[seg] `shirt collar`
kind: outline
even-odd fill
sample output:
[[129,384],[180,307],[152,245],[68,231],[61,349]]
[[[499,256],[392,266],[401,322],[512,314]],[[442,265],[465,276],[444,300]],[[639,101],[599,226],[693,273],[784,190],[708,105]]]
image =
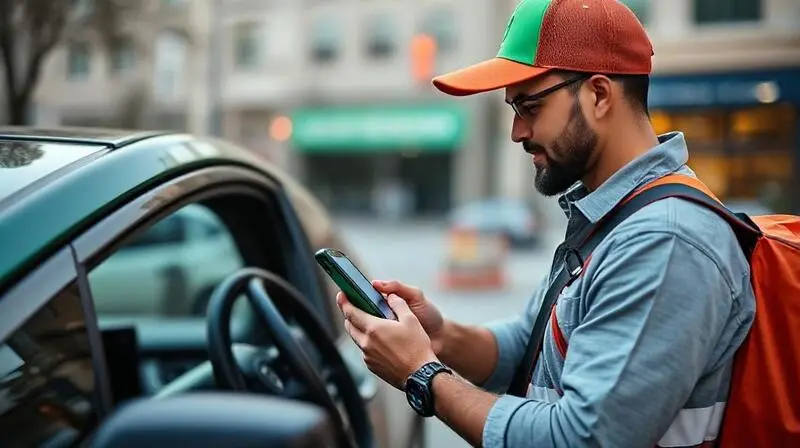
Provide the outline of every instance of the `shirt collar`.
[[591,193],[580,181],[559,198],[559,203],[566,214],[570,214],[570,204],[574,205],[591,223],[595,223],[612,210],[621,200],[635,189],[652,180],[677,171],[688,162],[688,152],[683,132],[673,132],[658,136],[659,144],[623,167]]

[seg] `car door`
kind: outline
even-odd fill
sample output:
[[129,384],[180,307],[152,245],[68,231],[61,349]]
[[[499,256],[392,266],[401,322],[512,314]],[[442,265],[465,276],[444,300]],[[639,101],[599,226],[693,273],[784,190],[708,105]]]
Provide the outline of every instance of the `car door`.
[[45,446],[57,448],[72,446],[92,431],[96,424],[108,411],[110,398],[98,329],[89,305],[82,294],[72,251],[68,247],[61,250],[6,291],[0,294],[0,445],[12,447]]
[[[132,302],[125,305],[131,312],[111,311],[110,303],[116,300],[113,286],[94,287],[106,263],[116,263],[134,239],[171,216],[191,211],[213,216],[218,228],[195,235],[200,240],[190,243],[206,252],[188,257],[177,257],[175,253],[160,255],[181,263],[179,267],[193,290],[210,292],[225,276],[245,266],[262,268],[282,276],[300,291],[318,313],[330,334],[340,336],[334,318],[342,319],[330,311],[336,307],[324,293],[305,231],[282,187],[267,176],[247,169],[230,167],[213,167],[201,169],[160,185],[136,198],[91,228],[74,243],[80,261],[88,273],[90,287],[102,326],[107,327],[127,323],[135,325],[140,339],[142,359],[142,375],[146,393],[155,393],[169,381],[207,359],[205,332],[204,306],[194,313],[191,307],[169,305],[176,302],[168,288],[160,288],[157,297],[141,297],[141,309],[133,309],[139,294],[151,294],[151,289],[125,283]],[[370,399],[376,395],[376,380],[366,369],[348,337],[339,337],[343,352],[352,365],[353,374],[361,382],[365,398]],[[246,302],[240,300],[236,313],[237,321],[233,323],[234,339],[248,340],[255,336],[247,330],[261,323],[254,322]],[[380,441],[378,446],[386,446],[382,402],[377,400],[373,417]],[[153,270],[144,270],[131,277],[148,272],[152,279],[137,277],[140,284],[159,282]],[[235,242],[233,257],[223,255],[232,251],[225,241]],[[123,271],[115,275],[127,277]]]
[[[339,290],[319,266],[315,266],[317,280],[324,290],[329,306],[328,312],[335,326],[334,330],[341,350],[351,361],[356,377],[360,384],[365,396],[372,397],[369,404],[376,430],[383,438],[379,446],[394,447],[420,447],[425,445],[424,417],[418,416],[408,405],[404,394],[386,383],[377,379],[367,368],[362,359],[361,351],[345,332],[341,315],[335,304],[335,296]],[[289,178],[282,182],[300,223],[300,227],[310,243],[312,252],[325,248],[334,248],[346,253],[369,279],[369,266],[361,262],[357,252],[347,244],[325,207],[306,189]]]

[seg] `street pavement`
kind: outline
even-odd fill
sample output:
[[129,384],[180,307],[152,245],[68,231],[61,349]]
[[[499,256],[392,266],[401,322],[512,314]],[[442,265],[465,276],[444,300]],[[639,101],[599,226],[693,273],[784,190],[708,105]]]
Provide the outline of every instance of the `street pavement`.
[[[536,287],[548,271],[553,251],[563,235],[563,228],[554,225],[544,236],[541,245],[534,249],[516,252],[512,251],[506,263],[507,283],[503,289],[484,291],[450,291],[443,289],[437,280],[446,255],[447,233],[444,223],[433,221],[424,221],[408,223],[394,223],[375,220],[337,219],[338,223],[347,241],[362,263],[368,277],[379,279],[396,279],[421,288],[429,299],[435,303],[446,317],[462,323],[477,324],[510,317],[520,313]],[[426,429],[427,446],[455,448],[470,446],[437,419],[429,419]],[[399,392],[391,396],[393,405],[407,406],[404,396]]]

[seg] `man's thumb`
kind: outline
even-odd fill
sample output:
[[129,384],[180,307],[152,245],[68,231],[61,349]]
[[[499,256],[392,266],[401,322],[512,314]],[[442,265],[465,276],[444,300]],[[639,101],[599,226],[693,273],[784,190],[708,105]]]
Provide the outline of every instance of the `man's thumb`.
[[402,321],[411,317],[415,317],[405,300],[398,296],[394,294],[390,294],[387,298],[387,302],[397,316],[399,321]]

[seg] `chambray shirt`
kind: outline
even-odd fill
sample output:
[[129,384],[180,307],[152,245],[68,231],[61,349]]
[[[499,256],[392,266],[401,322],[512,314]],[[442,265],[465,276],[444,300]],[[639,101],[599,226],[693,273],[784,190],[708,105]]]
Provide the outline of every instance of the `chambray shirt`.
[[[491,410],[483,430],[483,447],[612,447],[693,446],[716,439],[730,384],[732,356],[749,331],[756,310],[748,263],[729,225],[712,211],[678,198],[667,198],[644,207],[615,228],[595,250],[582,276],[559,295],[555,312],[559,330],[569,346],[564,357],[559,350],[550,324],[526,399],[502,394]],[[658,145],[624,167],[591,193],[579,183],[558,200],[568,217],[567,236],[591,226],[612,209],[624,196],[643,184],[670,173],[695,174],[686,166],[688,155],[683,134],[676,132],[660,136]],[[558,249],[550,272],[521,315],[512,320],[488,325],[497,340],[499,356],[495,371],[482,387],[503,394],[523,353],[547,286],[561,270],[563,257]]]

